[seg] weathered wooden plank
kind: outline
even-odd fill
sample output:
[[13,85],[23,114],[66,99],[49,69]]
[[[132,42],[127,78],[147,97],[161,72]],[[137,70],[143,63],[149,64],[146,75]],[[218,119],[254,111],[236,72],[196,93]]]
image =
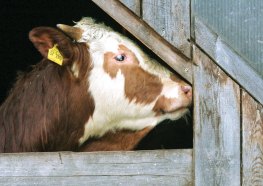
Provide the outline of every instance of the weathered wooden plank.
[[194,132],[194,153],[195,175],[195,185],[200,186],[209,185],[223,185],[240,186],[240,104],[240,93],[239,86],[233,81],[202,52],[194,45],[193,52],[193,60],[196,65],[194,68],[194,102],[195,106],[194,111]]
[[202,21],[195,17],[195,35],[196,43],[215,60],[216,63],[220,66],[236,81],[242,86],[262,104],[263,104],[263,80],[244,60],[239,56],[228,46],[224,43],[222,39],[202,23]]
[[125,183],[125,179],[129,180],[129,184],[135,185],[140,182],[143,185],[151,183],[151,184],[162,185],[162,183],[169,183],[165,179],[172,181],[173,185],[175,180],[178,185],[192,185],[192,150],[162,150],[158,151],[143,151],[109,152],[76,153],[70,152],[36,153],[0,154],[0,182],[8,184],[15,182],[22,181],[25,183],[34,183],[37,179],[39,183],[44,184],[48,179],[55,184],[63,184],[64,178],[73,184],[85,182],[88,183],[95,183],[101,185],[108,179],[114,183],[118,184]]
[[242,128],[243,128],[242,132],[243,136],[242,145],[243,143],[242,150],[242,160],[243,164],[242,175],[242,181],[244,186],[251,185],[263,185],[263,106],[256,102],[247,92],[243,91],[242,96]]
[[101,186],[118,185],[132,185],[136,186],[140,185],[161,185],[174,186],[193,185],[190,183],[186,183],[185,180],[181,180],[175,177],[165,176],[151,176],[147,175],[135,176],[105,176],[83,176],[61,177],[0,177],[1,186],[12,186],[10,185],[19,186],[32,186],[30,185],[45,186],[49,185],[52,186],[78,186],[82,185],[86,186],[91,185]]
[[138,16],[140,17],[141,7],[141,0],[120,0],[121,2],[131,10]]
[[190,58],[191,52],[191,46],[189,41],[190,37],[190,4],[189,0],[143,0],[142,5],[143,13],[142,18],[163,37],[169,42],[183,52],[186,56]]
[[106,4],[104,0],[91,0],[100,7],[107,13],[127,30],[131,33],[164,61],[179,74],[189,82],[192,83],[192,65],[189,59],[185,56],[177,49],[170,44],[170,43],[166,41],[157,33],[149,26],[142,20],[132,13],[121,3],[117,0],[108,0]]

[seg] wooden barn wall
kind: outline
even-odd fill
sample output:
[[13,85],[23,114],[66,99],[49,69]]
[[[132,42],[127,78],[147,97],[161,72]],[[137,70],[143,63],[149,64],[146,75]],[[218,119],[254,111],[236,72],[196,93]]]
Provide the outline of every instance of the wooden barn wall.
[[189,40],[190,40],[190,13],[189,4],[190,4],[189,0],[171,0],[167,1],[161,0],[142,0],[144,1],[136,0],[119,0],[123,3],[135,13],[139,16],[147,23],[158,33],[165,39],[178,49],[185,55],[190,59],[191,53],[191,48]]
[[[240,84],[241,94],[239,103],[240,105],[240,117],[241,135],[239,144],[236,142],[237,147],[241,143],[241,161],[240,165],[241,175],[241,183],[244,185],[263,185],[263,115],[262,110],[263,96],[263,79],[258,76],[246,63],[243,59],[236,54],[229,46],[227,46],[223,40],[206,26],[201,20],[195,18],[195,24],[194,22],[196,44],[205,51],[207,56],[209,55],[213,60],[214,66],[216,64],[222,67],[234,80]],[[196,76],[193,78],[194,84],[201,79]],[[220,108],[220,104],[218,104],[218,97],[213,105]],[[229,111],[226,106],[223,108],[227,114]],[[239,134],[239,130],[233,130],[234,134]],[[195,91],[200,91],[201,88],[195,87]],[[219,117],[226,117],[223,113]],[[195,153],[199,147],[195,147]],[[199,109],[199,105],[194,108]],[[217,90],[221,92],[223,90],[219,89]],[[195,69],[193,73],[197,73]],[[210,70],[210,74],[214,71]],[[195,104],[199,104],[195,100]],[[229,119],[228,123],[230,123]]]
[[247,186],[248,185],[263,185],[263,106],[254,100],[246,91],[242,91],[242,148],[242,163],[243,161],[242,181],[243,185]]
[[167,1],[159,0],[143,0],[142,7],[142,18],[164,38],[173,45],[181,51],[188,57],[190,58],[191,53],[190,47],[191,47],[189,42],[190,38],[190,21],[189,0],[175,0],[177,1],[171,0]]
[[215,33],[202,22],[203,21],[195,17],[194,24],[195,40],[196,44],[202,48],[210,57],[236,81],[243,87],[258,101],[263,105],[263,80],[241,57],[222,40],[222,38]]
[[171,185],[175,186],[192,185],[192,150],[165,150],[161,151],[121,152],[101,152],[83,153],[63,152],[41,153],[0,154],[0,186],[18,185],[22,186],[35,185],[70,185],[74,186],[83,185],[94,185],[98,186],[119,185]]
[[196,185],[221,185],[225,185],[240,186],[240,113],[240,92],[239,85],[237,84],[222,71],[219,67],[214,64],[212,60],[208,57],[196,47],[194,47],[194,56],[193,60],[196,65],[194,69],[194,106],[194,138],[195,180]]
[[[194,113],[195,141],[193,162],[195,185],[263,185],[263,123],[262,104],[259,103],[246,92],[242,88],[243,85],[258,101],[262,103],[263,88],[262,84],[263,80],[256,75],[251,68],[226,45],[223,40],[216,35],[199,20],[195,19],[192,24],[193,26],[193,36],[197,45],[193,51],[194,65],[193,73],[194,97],[195,110]],[[188,36],[189,14],[189,1],[178,0],[174,1],[152,0],[144,0],[140,2],[137,1],[129,4],[124,1],[121,1],[130,9],[140,6],[141,11],[136,13],[168,41],[183,52],[188,58],[191,45],[185,51],[182,46],[188,46],[189,34]],[[168,33],[175,24],[177,29],[183,29],[172,33]],[[182,10],[171,13],[171,11],[181,6]],[[176,43],[177,37],[180,37],[182,45]],[[228,74],[215,64],[215,62],[225,69]],[[187,33],[184,38],[181,33]],[[206,52],[200,51],[199,46]],[[240,87],[235,81],[241,84]],[[214,59],[211,60],[208,55]],[[231,74],[232,79],[228,76]],[[170,23],[173,21],[174,25]]]

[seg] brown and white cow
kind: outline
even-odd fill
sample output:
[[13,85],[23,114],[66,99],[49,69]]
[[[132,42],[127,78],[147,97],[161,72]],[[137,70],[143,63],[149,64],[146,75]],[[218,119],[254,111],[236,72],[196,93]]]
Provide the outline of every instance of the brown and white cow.
[[[19,77],[10,94],[0,108],[0,152],[43,151],[76,150],[87,140],[92,137],[101,137],[105,134],[117,131],[130,131],[149,130],[165,119],[177,119],[186,113],[191,102],[192,96],[191,87],[163,67],[145,54],[130,40],[102,24],[97,24],[90,18],[84,18],[73,27],[57,25],[62,31],[47,27],[39,27],[32,30],[29,35],[30,39],[43,56],[43,60],[34,67],[32,71]],[[50,62],[47,58],[49,49],[56,46],[63,57],[63,66]]]

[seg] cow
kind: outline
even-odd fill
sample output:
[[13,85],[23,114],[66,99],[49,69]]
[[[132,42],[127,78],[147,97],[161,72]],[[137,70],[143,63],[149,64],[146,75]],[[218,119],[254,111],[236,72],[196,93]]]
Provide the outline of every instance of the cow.
[[147,134],[152,128],[165,119],[175,120],[187,113],[192,101],[192,87],[144,53],[134,42],[101,23],[97,23],[91,18],[83,18],[73,26],[58,24],[58,28],[44,27],[37,27],[30,31],[29,36],[30,40],[43,57],[39,63],[32,67],[31,71],[20,75],[0,109],[0,152],[22,152],[45,151],[77,151],[90,138],[100,138],[119,131],[130,131]]

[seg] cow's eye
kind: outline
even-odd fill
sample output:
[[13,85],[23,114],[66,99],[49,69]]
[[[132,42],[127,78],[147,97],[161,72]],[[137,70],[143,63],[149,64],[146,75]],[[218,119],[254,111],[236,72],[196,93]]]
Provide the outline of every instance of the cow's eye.
[[120,55],[115,56],[115,60],[119,61],[120,62],[124,61],[126,57],[126,56],[122,54],[118,54]]

